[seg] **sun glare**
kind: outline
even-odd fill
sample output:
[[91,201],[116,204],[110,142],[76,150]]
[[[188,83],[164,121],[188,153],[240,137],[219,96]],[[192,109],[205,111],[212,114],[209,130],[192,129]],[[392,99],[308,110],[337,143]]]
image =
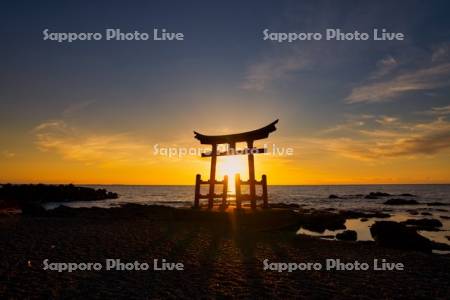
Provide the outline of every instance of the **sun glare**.
[[229,185],[228,189],[230,193],[233,193],[235,189],[234,182],[235,174],[240,174],[241,178],[246,180],[248,176],[247,163],[247,156],[241,155],[237,155],[235,156],[231,156],[219,157],[218,160],[217,177],[216,175],[217,180],[222,180],[225,175],[228,175]]
[[224,177],[222,176],[228,175],[229,180],[234,180],[235,174],[239,173],[242,177],[246,178],[248,173],[247,166],[246,156],[236,155],[237,156],[232,156],[220,157],[218,160],[217,176],[220,181]]

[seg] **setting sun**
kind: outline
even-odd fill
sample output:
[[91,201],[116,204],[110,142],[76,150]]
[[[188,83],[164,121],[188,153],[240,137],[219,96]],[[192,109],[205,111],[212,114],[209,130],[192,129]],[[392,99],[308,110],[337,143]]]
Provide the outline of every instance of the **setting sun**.
[[218,162],[217,175],[217,179],[221,180],[226,174],[231,182],[235,182],[234,181],[235,174],[240,174],[241,178],[248,178],[247,156],[239,155],[234,155],[236,156],[231,156],[219,157]]

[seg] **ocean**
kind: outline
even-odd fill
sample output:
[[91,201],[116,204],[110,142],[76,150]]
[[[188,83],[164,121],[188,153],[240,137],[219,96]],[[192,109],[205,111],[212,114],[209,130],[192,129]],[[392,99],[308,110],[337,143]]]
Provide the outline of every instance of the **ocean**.
[[[384,211],[391,214],[390,218],[384,220],[404,221],[410,219],[432,218],[440,220],[443,225],[440,231],[420,231],[421,234],[435,241],[443,243],[450,244],[447,236],[450,236],[450,211],[450,185],[337,185],[295,186],[268,186],[269,202],[295,203],[300,205],[304,208],[367,211]],[[95,188],[103,188],[119,194],[119,198],[108,200],[65,203],[48,203],[44,206],[49,210],[62,204],[71,207],[101,207],[105,208],[119,206],[126,203],[131,203],[153,205],[165,205],[175,207],[189,207],[193,204],[194,186],[144,186],[122,185],[86,185]],[[346,222],[347,229],[355,230],[358,234],[358,240],[372,240],[369,228],[377,219],[371,219],[365,222],[355,219],[351,219]],[[389,198],[415,199],[420,205],[401,205],[395,206],[382,204]],[[363,197],[371,192],[382,192],[391,194],[393,196],[376,199],[367,199]],[[310,232],[300,227],[299,233],[326,237],[335,234],[340,231],[318,233]],[[442,206],[430,206],[426,203],[438,202],[446,204]],[[343,197],[343,199],[329,199],[331,194]],[[417,197],[397,196],[403,194],[411,194]],[[207,193],[204,189],[201,193]]]

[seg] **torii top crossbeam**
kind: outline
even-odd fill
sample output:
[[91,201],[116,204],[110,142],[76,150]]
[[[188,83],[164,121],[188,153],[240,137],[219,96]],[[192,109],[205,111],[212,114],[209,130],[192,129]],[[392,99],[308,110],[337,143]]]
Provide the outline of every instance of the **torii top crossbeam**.
[[201,144],[208,144],[212,145],[216,144],[234,144],[240,142],[253,141],[267,138],[272,131],[273,133],[276,129],[275,124],[277,124],[279,120],[278,119],[273,122],[261,128],[251,131],[241,133],[225,135],[204,135],[194,131],[195,135],[195,138],[199,140]]

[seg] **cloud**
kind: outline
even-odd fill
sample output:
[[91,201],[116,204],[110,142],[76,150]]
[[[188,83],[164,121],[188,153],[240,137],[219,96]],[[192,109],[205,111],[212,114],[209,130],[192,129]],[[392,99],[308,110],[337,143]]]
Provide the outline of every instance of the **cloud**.
[[354,88],[346,99],[346,103],[362,103],[381,102],[390,100],[408,92],[424,90],[429,90],[450,85],[450,80],[448,76],[450,75],[450,62],[437,65],[431,66],[400,74],[390,79],[372,82],[370,82],[364,85]]
[[381,116],[380,118],[376,119],[376,123],[377,122],[383,125],[387,124],[391,124],[397,121],[398,119],[394,117],[386,116]]
[[40,124],[34,128],[33,132],[36,139],[36,144],[41,151],[53,151],[61,155],[64,159],[78,161],[90,164],[96,164],[94,163],[104,164],[122,162],[134,162],[143,161],[150,156],[151,152],[150,146],[133,141],[129,135],[125,134],[102,135],[90,133],[82,132],[60,120],[54,120]]
[[8,150],[5,150],[1,152],[1,154],[4,158],[9,159],[10,159],[16,156],[16,153],[12,152]]
[[70,104],[67,108],[66,107],[62,113],[63,116],[69,116],[74,114],[83,110],[91,105],[97,101],[93,100],[86,100],[84,101],[77,102]]
[[432,62],[434,62],[444,60],[448,60],[450,52],[450,44],[446,43],[448,44],[444,44],[440,45],[439,46],[434,48],[432,55]]
[[371,79],[376,79],[385,76],[393,71],[398,65],[398,63],[396,59],[391,56],[386,56],[388,57],[384,58],[377,62],[376,70],[375,71],[371,77]]
[[432,115],[441,116],[450,115],[450,105],[446,106],[440,107],[435,107],[431,108],[431,110],[424,112],[425,114]]
[[265,90],[273,81],[284,78],[291,73],[302,69],[308,65],[308,60],[302,52],[294,51],[290,53],[277,56],[267,56],[257,63],[250,66],[247,70],[244,80],[244,82],[241,87],[246,90],[261,91]]
[[372,161],[389,158],[406,157],[413,158],[423,156],[431,156],[450,149],[450,122],[443,117],[440,117],[432,121],[419,123],[404,123],[394,117],[395,121],[378,122],[387,118],[377,118],[375,121],[379,126],[374,128],[374,124],[368,124],[367,128],[360,128],[360,126],[346,127],[342,135],[337,137],[316,139],[315,143],[325,149],[336,153],[343,156],[359,160]]
[[324,129],[319,132],[321,134],[328,134],[338,132],[351,131],[358,127],[361,128],[366,125],[368,121],[372,120],[375,116],[364,114],[362,115],[351,115],[347,116],[347,120],[344,123],[335,125],[335,126]]

